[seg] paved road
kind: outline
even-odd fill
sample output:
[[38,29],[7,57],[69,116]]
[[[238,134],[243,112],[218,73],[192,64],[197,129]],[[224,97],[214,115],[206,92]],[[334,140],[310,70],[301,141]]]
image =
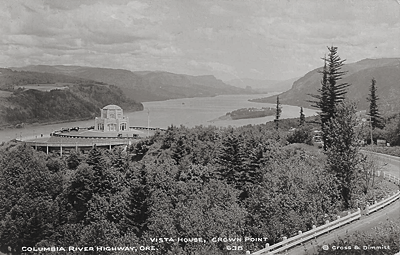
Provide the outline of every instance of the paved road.
[[371,157],[377,159],[381,166],[382,164],[383,168],[382,170],[393,175],[397,177],[400,177],[400,157],[396,157],[388,155],[377,153],[367,151],[363,151],[363,153],[369,154]]
[[[305,254],[309,255],[314,254],[318,254],[317,252],[318,248],[325,244],[330,248],[329,244],[338,239],[338,237],[344,237],[348,234],[352,234],[356,231],[367,231],[377,226],[382,222],[392,219],[400,218],[400,200],[397,201],[385,208],[366,217],[365,216],[361,219],[346,226],[340,228],[328,234],[318,237],[316,240],[310,241],[303,245],[293,249],[292,249],[286,253],[289,254],[298,255]],[[400,158],[386,155],[382,154],[373,153],[377,160],[384,164],[383,169],[382,170],[395,176],[400,177]],[[319,254],[329,254],[329,250],[327,251]],[[351,254],[351,251],[348,252]]]
[[[307,242],[304,246],[299,246],[295,248],[290,250],[287,254],[292,255],[308,255],[317,254],[318,248],[325,244],[330,248],[329,244],[339,237],[344,237],[348,234],[352,234],[356,231],[367,231],[378,225],[382,222],[386,221],[390,219],[400,218],[400,200],[397,201],[377,212],[366,217],[364,216],[359,220],[340,228],[329,233],[325,235],[319,237],[315,240]],[[320,253],[319,254],[329,254],[329,249],[328,251]],[[352,255],[351,251],[349,251],[349,255]]]

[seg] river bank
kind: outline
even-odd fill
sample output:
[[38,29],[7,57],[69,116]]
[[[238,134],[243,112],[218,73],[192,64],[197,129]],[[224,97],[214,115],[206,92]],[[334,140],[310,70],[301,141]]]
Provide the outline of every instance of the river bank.
[[[171,125],[178,126],[183,125],[187,127],[194,127],[200,125],[211,125],[219,127],[253,125],[262,124],[273,120],[274,116],[270,116],[258,118],[233,120],[215,120],[229,112],[242,108],[247,108],[274,107],[274,104],[268,104],[249,102],[248,100],[254,98],[259,97],[264,95],[257,94],[255,95],[228,95],[212,97],[192,98],[174,99],[172,100],[147,102],[143,102],[144,110],[140,111],[124,111],[124,115],[129,118],[129,126],[134,126],[166,128]],[[73,121],[42,124],[28,124],[21,128],[16,128],[0,130],[0,142],[8,141],[13,139],[27,136],[32,137],[39,136],[42,134],[48,134],[56,130],[59,130],[64,127],[88,127],[94,125],[94,119],[84,119]],[[296,106],[283,105],[281,118],[295,118],[299,116],[300,108]],[[308,109],[304,109],[305,116],[311,116],[315,114],[317,110]]]
[[[53,121],[43,122],[27,123],[23,123],[15,125],[8,125],[0,126],[0,131],[3,130],[11,129],[18,130],[24,128],[36,127],[37,126],[50,125],[57,124],[74,122],[81,121],[91,120],[93,118],[74,118],[76,119],[65,120]],[[21,127],[18,127],[19,126]]]

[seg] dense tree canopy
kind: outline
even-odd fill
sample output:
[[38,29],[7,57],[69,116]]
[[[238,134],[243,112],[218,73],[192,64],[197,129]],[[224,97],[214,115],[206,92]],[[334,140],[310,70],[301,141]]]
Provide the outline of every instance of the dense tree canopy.
[[[0,147],[0,251],[20,254],[22,246],[40,247],[59,246],[154,246],[158,249],[150,254],[225,254],[229,245],[242,246],[242,251],[230,251],[229,254],[243,254],[243,250],[256,250],[264,247],[265,242],[274,243],[280,240],[282,236],[291,236],[299,230],[305,231],[323,222],[323,215],[334,215],[341,207],[342,196],[336,173],[325,167],[326,156],[314,148],[288,144],[283,133],[278,136],[276,129],[269,130],[264,125],[235,128],[198,127],[192,128],[170,126],[164,134],[158,133],[153,137],[139,141],[126,150],[117,147],[112,151],[93,148],[88,154],[74,153],[61,157],[38,152],[26,145],[10,143]],[[264,242],[210,241],[215,237],[263,237]],[[177,242],[177,238],[200,238],[206,242]],[[167,242],[157,242],[153,240],[165,237],[175,239]],[[124,254],[120,252],[107,252],[113,254]]]
[[129,110],[143,110],[143,105],[127,98],[119,88],[111,85],[79,84],[75,85],[71,85],[66,89],[56,89],[49,91],[41,91],[33,89],[17,91],[10,97],[4,99],[0,106],[4,108],[4,112],[0,115],[0,119],[6,124],[44,122],[66,120],[72,120],[86,118],[91,118],[103,107],[108,104],[114,104],[116,101],[122,107]]

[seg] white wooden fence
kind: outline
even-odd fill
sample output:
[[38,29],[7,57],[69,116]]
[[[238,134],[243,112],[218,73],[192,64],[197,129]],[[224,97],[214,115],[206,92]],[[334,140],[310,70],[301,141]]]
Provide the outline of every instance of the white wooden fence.
[[[314,224],[313,229],[303,233],[299,231],[298,235],[290,238],[283,237],[283,241],[282,241],[271,246],[267,243],[265,248],[251,254],[249,250],[245,253],[248,254],[258,255],[265,254],[276,254],[287,250],[300,244],[308,241],[318,236],[322,235],[342,226],[361,218],[361,211],[358,207],[358,210],[352,213],[348,212],[348,215],[344,217],[337,216],[336,220],[331,222],[327,221],[326,224],[316,227]],[[365,212],[371,213],[383,208],[400,198],[400,191],[398,190],[397,192],[380,201],[375,203],[367,208]]]
[[[246,254],[260,255],[263,254],[276,254],[280,252],[285,251],[300,244],[308,241],[316,237],[324,234],[328,232],[358,219],[360,219],[361,215],[361,211],[359,208],[357,211],[352,213],[348,212],[348,215],[342,218],[339,216],[337,216],[337,220],[331,222],[327,221],[326,224],[319,226],[320,227],[313,226],[313,229],[303,233],[299,231],[298,235],[290,238],[283,237],[283,241],[282,241],[271,246],[267,243],[265,248],[256,252],[252,253],[248,250]],[[371,205],[366,207],[366,213],[369,214],[377,211],[385,207],[400,198],[400,191],[398,191],[392,195],[389,195],[385,198],[378,202],[376,201]],[[398,157],[386,155],[368,151],[362,151],[363,153],[370,154],[380,157],[385,158],[385,161],[389,161],[393,164],[398,165],[400,162],[400,158]],[[400,185],[400,178],[391,174],[387,173],[383,171],[376,171],[376,176],[381,176],[385,179],[396,184]]]

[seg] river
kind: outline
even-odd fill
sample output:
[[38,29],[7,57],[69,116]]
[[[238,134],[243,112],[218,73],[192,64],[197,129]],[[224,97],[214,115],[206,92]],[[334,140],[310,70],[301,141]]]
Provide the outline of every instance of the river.
[[[176,99],[163,101],[143,102],[144,110],[139,112],[124,112],[125,116],[129,117],[130,126],[146,126],[155,127],[166,128],[172,124],[177,126],[182,125],[189,127],[193,127],[199,125],[213,125],[221,127],[232,126],[241,126],[251,124],[261,124],[273,120],[274,116],[250,119],[234,120],[215,120],[227,113],[242,108],[246,108],[253,107],[257,108],[266,107],[275,107],[275,104],[248,102],[249,99],[261,98],[269,95],[267,94],[258,94],[254,95],[225,95],[213,97],[191,98]],[[56,130],[59,130],[64,127],[75,127],[73,126],[85,127],[94,126],[94,120],[81,121],[44,125],[29,126],[19,129],[10,129],[0,130],[0,142],[4,142],[16,138],[37,137],[42,134],[47,135]],[[296,106],[283,105],[281,118],[294,118],[299,117],[300,108]],[[316,110],[308,109],[304,109],[304,115],[309,116],[316,114]]]

